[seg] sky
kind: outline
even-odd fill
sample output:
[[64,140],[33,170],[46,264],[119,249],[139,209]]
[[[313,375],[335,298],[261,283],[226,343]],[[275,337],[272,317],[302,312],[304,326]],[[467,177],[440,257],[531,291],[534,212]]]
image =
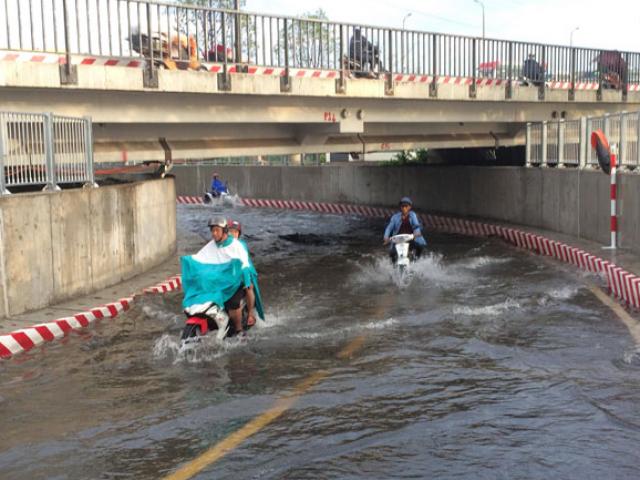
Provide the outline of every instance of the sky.
[[[572,30],[574,46],[614,49],[640,52],[640,0],[483,0],[485,13],[485,34],[487,38],[493,38],[563,45],[569,45]],[[476,36],[482,36],[482,7],[473,0],[254,0],[246,0],[245,10],[294,16],[322,8],[330,20],[401,28],[404,20],[406,29]]]

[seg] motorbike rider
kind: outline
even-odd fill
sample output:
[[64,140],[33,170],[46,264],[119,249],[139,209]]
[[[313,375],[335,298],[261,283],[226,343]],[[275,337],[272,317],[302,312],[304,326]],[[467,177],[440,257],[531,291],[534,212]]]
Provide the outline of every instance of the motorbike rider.
[[[247,245],[244,239],[240,238],[242,234],[242,226],[240,222],[232,219],[228,219],[228,231],[230,236],[231,236],[240,242],[246,250],[249,257],[249,262],[252,273],[257,278],[258,274],[251,259],[251,256]],[[254,325],[255,321],[255,317],[247,320],[247,325],[250,326]],[[252,283],[249,289],[254,290],[254,284]],[[257,290],[257,283],[255,286]]]
[[[212,239],[219,253],[222,257],[226,256],[230,259],[239,259],[242,263],[242,269],[246,269],[250,272],[245,278],[251,278],[251,269],[255,270],[250,262],[248,252],[243,244],[232,236],[229,235],[229,227],[226,219],[222,217],[217,217],[209,221],[208,225],[211,231]],[[241,300],[245,298],[248,312],[247,323],[249,326],[255,324],[256,318],[255,308],[256,304],[256,298],[251,281],[246,280],[239,287],[230,299],[226,301],[224,305],[229,317],[235,326],[236,332],[243,332],[241,304]]]
[[211,195],[218,198],[222,194],[228,194],[228,188],[226,184],[222,182],[219,178],[219,173],[212,173],[212,180],[210,190]]
[[[400,211],[394,214],[391,218],[385,230],[383,243],[386,247],[390,242],[390,237],[399,234],[413,234],[415,239],[410,242],[410,249],[415,251],[415,257],[419,259],[426,245],[426,241],[422,233],[422,227],[416,214],[412,210],[413,205],[411,199],[406,196],[400,199],[399,203]],[[397,259],[397,253],[392,244],[389,252],[391,259],[395,263]]]

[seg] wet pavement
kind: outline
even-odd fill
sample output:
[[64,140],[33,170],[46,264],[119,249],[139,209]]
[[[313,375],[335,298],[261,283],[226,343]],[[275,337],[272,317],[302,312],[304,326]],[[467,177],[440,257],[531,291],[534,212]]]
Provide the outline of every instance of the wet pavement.
[[[429,255],[413,265],[410,285],[400,289],[381,245],[382,221],[311,213],[232,208],[224,213],[242,221],[261,281],[267,312],[266,321],[250,332],[247,341],[207,342],[188,359],[177,352],[182,324],[181,292],[145,298],[124,315],[0,364],[0,477],[4,479],[158,478],[171,473],[273,406],[277,399],[320,370],[326,373],[283,414],[194,478],[346,479],[354,478],[580,478],[638,478],[636,445],[640,439],[640,356],[624,324],[586,288],[598,279],[556,262],[508,246],[498,240],[429,234]],[[201,206],[178,206],[180,253],[193,253],[209,238],[205,220],[220,209]],[[336,355],[357,338],[363,344],[346,359]]]

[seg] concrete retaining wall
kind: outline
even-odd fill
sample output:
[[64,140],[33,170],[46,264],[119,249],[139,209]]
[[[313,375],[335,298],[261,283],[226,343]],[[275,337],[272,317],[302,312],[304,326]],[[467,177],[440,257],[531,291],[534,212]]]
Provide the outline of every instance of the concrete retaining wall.
[[0,315],[9,316],[40,308],[117,283],[147,270],[168,258],[176,249],[176,228],[175,185],[172,179],[166,179],[90,189],[77,189],[51,193],[20,194],[0,197]]
[[[602,243],[609,244],[609,177],[598,171],[581,171],[569,169],[506,167],[449,167],[419,166],[415,167],[336,165],[318,167],[265,167],[181,166],[174,169],[178,195],[199,195],[205,190],[215,168],[229,184],[233,192],[252,198],[286,199],[328,202],[339,202],[383,206],[394,206],[401,195],[411,195],[417,207],[425,211],[490,219],[550,230]],[[620,246],[640,252],[640,175],[624,174],[619,176],[619,232]]]

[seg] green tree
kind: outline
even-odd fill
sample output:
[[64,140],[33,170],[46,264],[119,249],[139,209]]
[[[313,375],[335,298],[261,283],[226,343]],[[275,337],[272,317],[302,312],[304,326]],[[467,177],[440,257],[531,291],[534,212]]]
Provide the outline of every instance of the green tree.
[[321,8],[317,10],[303,13],[299,18],[288,21],[286,30],[281,31],[279,45],[283,45],[286,31],[289,51],[289,63],[291,67],[306,68],[338,68],[340,60],[339,46],[340,42],[340,33],[339,26],[328,23],[327,13]]

